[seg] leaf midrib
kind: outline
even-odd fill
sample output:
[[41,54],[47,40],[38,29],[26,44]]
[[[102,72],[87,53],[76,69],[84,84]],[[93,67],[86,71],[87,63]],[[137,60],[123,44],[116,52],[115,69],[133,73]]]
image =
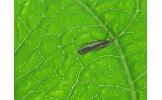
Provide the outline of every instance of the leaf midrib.
[[[133,100],[137,100],[136,94],[136,90],[133,82],[129,68],[127,64],[127,62],[125,58],[124,54],[120,45],[118,41],[116,39],[114,43],[116,47],[122,62],[125,72],[128,78],[129,88],[130,86],[130,91],[132,99]],[[100,24],[104,31],[105,31],[109,34],[112,39],[115,38],[111,32],[110,32],[108,28],[100,19],[88,6],[81,1],[80,0],[76,0],[78,4],[88,11],[94,18],[98,23],[99,24]],[[137,11],[131,20],[131,22],[127,24],[129,24],[130,27],[130,25],[135,18],[137,14]],[[138,0],[137,2],[137,9],[138,7]],[[126,30],[128,29],[127,27]]]

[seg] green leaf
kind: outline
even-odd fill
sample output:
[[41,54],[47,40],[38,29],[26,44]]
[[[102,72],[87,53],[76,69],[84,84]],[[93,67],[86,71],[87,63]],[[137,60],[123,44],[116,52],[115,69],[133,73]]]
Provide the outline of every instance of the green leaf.
[[[147,86],[146,79],[146,38],[146,0],[15,0],[15,39],[14,43],[15,49],[15,71],[14,75],[15,79],[15,100],[48,100],[52,99],[57,100],[131,100],[146,100],[146,90]],[[110,45],[105,48],[83,55],[78,54],[79,45],[86,42],[91,42],[95,40],[90,37],[92,36],[100,40],[104,39],[107,34],[110,39],[118,36],[120,37]]]

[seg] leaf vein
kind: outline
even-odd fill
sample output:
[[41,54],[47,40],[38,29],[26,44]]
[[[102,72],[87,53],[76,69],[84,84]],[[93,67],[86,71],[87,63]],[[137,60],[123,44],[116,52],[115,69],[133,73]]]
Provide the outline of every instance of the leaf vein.
[[[129,68],[124,55],[121,47],[120,46],[119,42],[118,42],[116,39],[114,43],[120,56],[124,69],[126,74],[128,78],[129,88],[130,86],[130,91],[132,98],[132,100],[137,100],[136,94],[136,90],[133,82]],[[104,30],[105,31],[109,34],[111,38],[115,38],[112,34],[107,27],[100,19],[88,6],[81,1],[80,0],[76,0],[78,4],[90,13],[94,18],[101,26]],[[126,31],[128,29],[132,22],[130,23],[129,21],[128,26],[123,30]],[[136,16],[133,16],[133,20],[132,21],[134,20]],[[137,9],[138,7],[138,0],[137,1]]]

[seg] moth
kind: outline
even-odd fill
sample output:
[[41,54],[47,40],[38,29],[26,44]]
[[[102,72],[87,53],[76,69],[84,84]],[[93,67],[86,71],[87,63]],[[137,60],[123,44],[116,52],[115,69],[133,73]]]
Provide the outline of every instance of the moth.
[[[108,39],[94,41],[89,43],[83,47],[78,50],[79,54],[83,55],[91,52],[97,50],[104,48],[114,41],[116,39],[117,39],[117,37],[113,39],[106,40]],[[106,36],[106,38],[107,38],[107,37]]]

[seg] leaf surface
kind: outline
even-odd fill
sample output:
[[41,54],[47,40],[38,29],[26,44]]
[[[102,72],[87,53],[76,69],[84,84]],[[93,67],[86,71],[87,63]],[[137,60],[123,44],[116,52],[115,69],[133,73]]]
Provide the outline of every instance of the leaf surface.
[[[146,76],[147,71],[146,68],[146,0],[15,0],[15,39],[14,43],[15,49],[14,51],[15,55],[15,100],[48,100],[52,99],[57,100],[131,100],[146,100],[146,87],[147,89]],[[108,33],[109,40],[118,36],[120,37],[105,48],[81,56],[78,52],[80,44],[95,41],[92,36],[100,41],[105,38]]]

